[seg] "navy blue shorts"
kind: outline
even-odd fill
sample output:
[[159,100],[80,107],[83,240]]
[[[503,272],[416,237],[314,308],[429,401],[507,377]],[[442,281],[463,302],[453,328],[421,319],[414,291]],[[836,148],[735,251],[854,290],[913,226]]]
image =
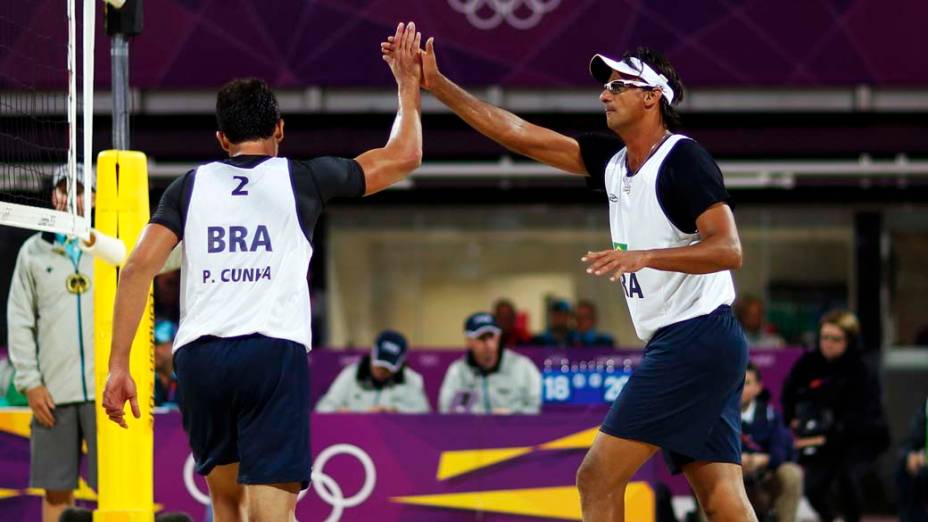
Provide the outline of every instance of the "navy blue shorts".
[[238,482],[242,484],[266,484],[300,482],[304,489],[308,486],[311,470],[311,458],[309,442],[309,382],[306,352],[303,346],[294,342],[257,335],[230,338],[204,337],[180,348],[174,355],[175,372],[177,376],[183,425],[188,435],[198,474],[206,475],[216,466],[239,462]]
[[660,447],[672,472],[679,473],[684,465],[695,461],[741,463],[741,426],[740,401],[748,359],[746,339],[729,306],[724,305],[709,314],[673,324],[658,330],[646,345],[643,359],[612,406],[600,429],[604,433],[618,437],[647,443]]

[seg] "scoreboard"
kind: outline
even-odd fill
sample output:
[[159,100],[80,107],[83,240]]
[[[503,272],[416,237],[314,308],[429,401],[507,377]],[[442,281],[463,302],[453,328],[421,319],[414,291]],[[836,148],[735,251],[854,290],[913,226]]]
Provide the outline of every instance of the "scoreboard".
[[631,375],[631,363],[628,359],[617,362],[611,359],[606,361],[570,362],[564,359],[559,361],[545,360],[544,369],[542,373],[542,399],[544,404],[610,404],[616,399]]

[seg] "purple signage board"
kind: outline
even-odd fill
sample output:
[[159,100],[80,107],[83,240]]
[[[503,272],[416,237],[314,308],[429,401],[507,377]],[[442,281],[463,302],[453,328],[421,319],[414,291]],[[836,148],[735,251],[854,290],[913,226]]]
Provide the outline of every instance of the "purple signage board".
[[[574,495],[575,472],[586,450],[583,444],[564,443],[565,437],[586,438],[601,418],[582,413],[558,413],[541,416],[508,416],[371,415],[349,414],[312,415],[311,436],[315,465],[313,486],[301,495],[297,512],[298,520],[327,522],[373,520],[388,522],[474,521],[507,522],[538,519],[538,515],[555,520],[578,520],[577,516],[557,516],[563,505],[549,501],[551,511],[547,513],[544,498],[526,508],[524,499],[540,495],[556,500],[558,495]],[[205,517],[208,501],[206,483],[193,472],[193,463],[178,412],[157,413],[155,425],[155,502],[164,510],[186,512],[199,521]],[[9,433],[0,434],[0,520],[36,520],[40,514],[40,500],[36,492],[28,491],[29,439]],[[651,481],[655,478],[657,461],[652,461],[637,474],[636,481]],[[563,447],[545,447],[560,440]]]
[[[312,414],[311,437],[317,479],[298,504],[299,520],[458,521],[512,522],[545,516],[555,520],[577,520],[551,511],[564,504],[558,495],[573,495],[574,475],[592,436],[605,414],[607,406],[570,407],[556,406],[537,416],[507,416]],[[208,501],[205,481],[194,473],[188,442],[177,411],[157,413],[155,425],[155,501],[165,510],[187,512],[200,521],[205,514]],[[22,409],[0,410],[0,520],[32,520],[40,516],[39,493],[28,489],[29,441],[9,418],[22,414]],[[343,366],[364,353],[316,349],[310,356],[315,396],[319,396]],[[413,350],[408,362],[424,374],[433,405],[445,369],[462,352]],[[549,358],[584,361],[606,357],[628,359],[633,367],[640,359],[641,351],[522,349],[540,366]],[[761,368],[776,397],[782,380],[801,350],[753,351],[750,358]],[[640,472],[636,480],[667,483],[674,494],[688,494],[684,479],[670,476],[660,457],[652,459]],[[79,497],[94,499],[92,491]]]
[[[557,349],[547,348],[519,348],[515,350],[532,359],[540,370],[544,368],[546,359],[559,364],[565,358],[570,364],[584,362],[613,360],[620,369],[627,360],[633,368],[638,364],[643,354],[642,350],[628,349],[618,350],[606,348]],[[464,356],[464,348],[457,350],[413,349],[408,352],[407,364],[422,375],[429,400],[433,411],[437,409],[437,401],[441,384],[448,368],[453,361]],[[343,368],[361,358],[368,350],[348,350],[314,349],[310,354],[311,395],[314,402],[322,396]],[[782,385],[793,364],[803,353],[802,348],[784,348],[775,350],[755,349],[751,351],[750,358],[762,373],[764,384],[772,396],[774,403],[778,404]]]
[[[732,2],[721,0],[703,0],[698,2],[611,0],[513,0],[499,3],[482,0],[298,0],[267,2],[255,0],[160,0],[144,2],[144,32],[132,40],[130,77],[133,87],[148,89],[211,89],[236,76],[261,76],[277,87],[330,86],[388,87],[394,83],[380,57],[379,43],[394,31],[398,21],[414,20],[425,36],[436,36],[439,64],[450,77],[464,84],[545,87],[587,86],[597,90],[586,69],[593,53],[619,55],[627,49],[645,45],[662,51],[676,67],[687,86],[768,87],[858,85],[912,87],[928,85],[928,55],[924,54],[923,22],[928,16],[928,2],[905,0],[891,10],[878,0],[811,2],[807,0]],[[9,41],[0,41],[0,79],[25,74],[15,59],[36,42],[34,35],[62,32],[64,5],[55,0],[18,1],[0,21],[8,26]],[[96,84],[104,88],[110,84],[109,47],[100,15],[97,23]],[[0,88],[17,88],[2,80]]]

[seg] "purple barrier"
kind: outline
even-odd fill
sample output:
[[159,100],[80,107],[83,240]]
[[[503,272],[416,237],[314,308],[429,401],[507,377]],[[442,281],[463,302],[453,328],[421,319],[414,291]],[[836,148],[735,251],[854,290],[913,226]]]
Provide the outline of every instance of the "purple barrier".
[[[316,485],[305,493],[298,504],[298,519],[329,522],[362,520],[428,522],[438,520],[454,522],[474,521],[505,522],[537,520],[536,515],[558,520],[578,520],[569,504],[578,502],[574,488],[575,472],[585,451],[583,444],[572,443],[564,437],[588,438],[600,418],[572,412],[533,417],[350,415],[313,415],[311,437],[317,478]],[[172,412],[155,415],[155,501],[166,510],[185,511],[200,521],[205,513],[207,489],[203,480],[192,473],[192,462],[179,414]],[[0,520],[37,520],[41,503],[36,495],[25,490],[28,478],[29,445],[26,437],[0,432],[0,487],[6,498],[0,499]],[[650,481],[655,477],[655,460],[641,470],[635,480]],[[473,456],[462,451],[481,451],[483,465],[475,465]],[[9,425],[3,419],[16,413],[0,411],[0,425]],[[647,498],[639,497],[635,502],[642,509]],[[559,448],[542,446],[560,440]]]
[[[541,501],[570,496],[575,474],[593,431],[602,420],[607,406],[573,408],[558,406],[539,416],[500,417],[424,415],[313,415],[311,441],[323,491],[310,490],[298,504],[301,520],[464,521],[477,520],[507,522],[527,519],[522,515],[511,514],[517,499],[545,511],[553,519],[556,508]],[[183,510],[199,518],[205,512],[206,486],[202,479],[194,475],[187,439],[176,411],[155,415],[155,501],[168,510]],[[41,507],[36,493],[28,490],[29,441],[22,431],[22,409],[0,410],[0,520],[35,520]],[[318,350],[311,353],[313,392],[316,397],[333,380],[339,369],[365,352]],[[445,369],[461,352],[417,350],[410,352],[409,363],[424,374],[433,404]],[[802,350],[789,349],[773,351],[754,351],[750,357],[761,368],[775,397],[779,396],[780,382]],[[520,349],[541,366],[546,358],[586,361],[607,357],[638,362],[641,351]],[[666,482],[674,494],[687,494],[687,487],[682,477],[671,477],[659,456],[642,468],[637,480]],[[467,469],[475,457],[487,465]],[[473,508],[480,497],[483,509]],[[479,451],[476,457],[463,451]]]
[[[144,32],[132,41],[130,77],[133,87],[181,89],[212,88],[236,76],[259,76],[282,88],[310,85],[387,87],[393,83],[380,57],[379,42],[394,31],[397,21],[415,20],[425,36],[436,35],[440,64],[451,77],[466,83],[533,87],[582,86],[597,90],[586,69],[595,52],[617,53],[641,45],[656,47],[675,64],[687,86],[805,86],[866,84],[923,87],[928,81],[928,62],[922,50],[922,22],[928,15],[928,2],[907,2],[904,9],[886,9],[880,0],[821,2],[782,0],[775,2],[641,2],[605,0],[583,2],[560,0],[489,2],[478,0],[310,0],[266,3],[253,0],[160,0],[145,2]],[[9,41],[0,44],[0,84],[3,77],[42,81],[41,68],[24,68],[14,57],[41,41],[13,30],[22,27],[44,34],[58,34],[64,29],[64,7],[52,0],[13,3],[0,22],[8,21]],[[98,18],[96,82],[101,88],[110,85],[109,43]]]
[[[465,354],[463,350],[442,350],[414,349],[409,352],[407,363],[424,377],[427,395],[433,410],[437,409],[437,400],[442,381],[449,365]],[[341,369],[362,357],[370,350],[346,350],[314,349],[310,354],[311,394],[314,402],[324,394]],[[642,350],[622,350],[589,348],[566,350],[543,348],[520,348],[516,351],[531,358],[541,370],[546,358],[558,361],[565,358],[571,362],[614,359],[621,368],[624,360],[629,358],[633,367],[638,364],[642,355]],[[803,352],[800,347],[774,350],[752,350],[750,358],[759,368],[763,376],[764,383],[776,403],[778,403],[783,382],[793,364]]]

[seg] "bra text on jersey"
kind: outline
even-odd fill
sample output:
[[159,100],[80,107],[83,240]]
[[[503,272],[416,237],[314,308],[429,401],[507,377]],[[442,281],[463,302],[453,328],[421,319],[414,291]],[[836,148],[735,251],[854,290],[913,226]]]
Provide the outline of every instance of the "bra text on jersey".
[[270,238],[266,225],[257,225],[254,235],[250,235],[248,229],[242,226],[228,226],[228,234],[225,228],[220,226],[209,226],[207,230],[208,242],[208,253],[235,252],[254,252],[261,248],[268,252],[273,251]]
[[643,293],[635,273],[631,273],[627,275],[622,273],[621,277],[621,284],[628,298],[634,297],[643,298]]

